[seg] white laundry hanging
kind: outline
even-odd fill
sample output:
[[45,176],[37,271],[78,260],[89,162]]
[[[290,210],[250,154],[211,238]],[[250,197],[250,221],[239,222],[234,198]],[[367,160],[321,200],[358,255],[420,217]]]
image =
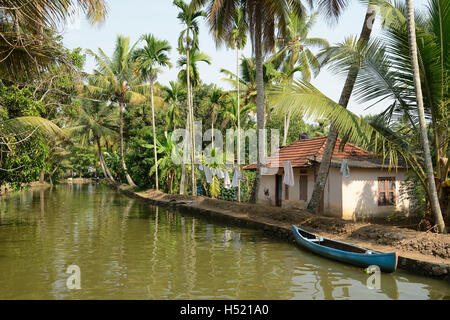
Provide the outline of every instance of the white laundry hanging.
[[341,167],[340,171],[342,174],[344,178],[349,178],[350,176],[350,171],[347,160],[345,159],[343,160],[342,161]]
[[240,180],[244,180],[243,179],[238,167],[235,167],[233,170],[233,176],[232,180],[231,187],[238,187],[239,183]]
[[294,175],[292,165],[290,161],[283,161],[284,173],[284,184],[289,185],[287,186],[293,187],[295,184]]
[[225,170],[220,169],[216,169],[216,174],[219,179],[224,179],[225,175],[224,177],[224,173],[223,171]]
[[210,184],[212,181],[212,174],[210,168],[205,166],[204,169],[204,171],[206,178],[207,183]]
[[224,185],[225,189],[230,189],[231,187],[231,183],[229,175],[227,170],[224,170]]

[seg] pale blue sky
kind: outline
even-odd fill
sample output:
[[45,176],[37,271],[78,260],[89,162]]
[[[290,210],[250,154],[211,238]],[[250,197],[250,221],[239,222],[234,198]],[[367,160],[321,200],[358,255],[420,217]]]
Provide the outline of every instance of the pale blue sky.
[[[89,48],[95,51],[100,47],[108,54],[112,54],[117,34],[130,36],[132,41],[136,41],[144,33],[151,33],[160,38],[168,40],[172,46],[171,59],[174,66],[171,70],[166,68],[159,78],[160,83],[166,84],[177,77],[179,71],[176,67],[176,62],[178,58],[178,53],[176,49],[179,33],[182,28],[177,19],[177,8],[172,4],[173,0],[109,0],[109,14],[105,22],[100,26],[90,26],[83,17],[80,21],[74,22],[72,26],[68,26],[63,33],[64,37],[64,44],[69,48],[81,47],[85,49]],[[224,76],[220,72],[221,67],[234,71],[236,67],[236,57],[234,52],[225,48],[217,49],[207,26],[202,19],[200,34],[200,50],[211,56],[213,61],[212,65],[201,64],[199,68],[202,80],[207,83],[213,82],[224,88],[229,88],[228,84],[221,80]],[[359,34],[361,29],[365,13],[365,7],[357,1],[354,1],[341,17],[338,23],[330,26],[321,16],[309,36],[314,37],[322,37],[327,39],[331,44],[343,41],[346,37]],[[337,102],[344,82],[344,77],[334,75],[324,69],[317,78],[312,81],[321,91]],[[382,110],[383,106],[376,106],[364,112],[365,106],[350,100],[349,109],[358,114],[376,113]],[[415,0],[415,8],[423,8],[427,0]],[[94,66],[92,59],[88,59],[86,66],[86,71],[91,71]],[[251,56],[251,47],[249,43],[243,53],[247,56]]]

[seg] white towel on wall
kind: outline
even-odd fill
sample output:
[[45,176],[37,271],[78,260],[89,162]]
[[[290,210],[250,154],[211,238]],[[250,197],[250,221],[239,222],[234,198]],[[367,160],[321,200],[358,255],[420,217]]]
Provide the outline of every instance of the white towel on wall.
[[294,175],[292,165],[290,161],[283,161],[284,173],[284,184],[289,185],[287,186],[293,187],[295,184]]

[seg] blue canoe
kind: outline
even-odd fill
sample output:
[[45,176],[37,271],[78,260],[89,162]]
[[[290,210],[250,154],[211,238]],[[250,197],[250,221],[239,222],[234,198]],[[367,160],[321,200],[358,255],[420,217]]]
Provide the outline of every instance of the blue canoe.
[[294,237],[297,243],[304,248],[317,254],[325,257],[364,268],[373,265],[380,266],[381,271],[390,273],[395,271],[397,267],[398,256],[396,252],[392,253],[384,253],[376,252],[366,249],[345,243],[321,237],[294,226],[292,226]]

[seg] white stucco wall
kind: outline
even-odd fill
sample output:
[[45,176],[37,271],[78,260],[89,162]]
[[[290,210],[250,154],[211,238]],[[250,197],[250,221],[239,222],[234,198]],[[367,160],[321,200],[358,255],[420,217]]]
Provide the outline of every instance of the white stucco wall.
[[[407,213],[409,210],[409,201],[400,196],[400,183],[406,179],[405,170],[393,171],[390,172],[386,169],[364,169],[350,168],[350,178],[342,178],[342,217],[345,219],[352,219],[370,217],[380,217],[390,215],[397,211],[401,211]],[[378,177],[395,177],[396,183],[395,185],[397,202],[395,206],[378,206]]]
[[343,201],[342,196],[342,174],[338,168],[331,167],[329,173],[327,182],[325,186],[324,195],[324,213],[331,216],[338,217],[342,217],[342,205]]

